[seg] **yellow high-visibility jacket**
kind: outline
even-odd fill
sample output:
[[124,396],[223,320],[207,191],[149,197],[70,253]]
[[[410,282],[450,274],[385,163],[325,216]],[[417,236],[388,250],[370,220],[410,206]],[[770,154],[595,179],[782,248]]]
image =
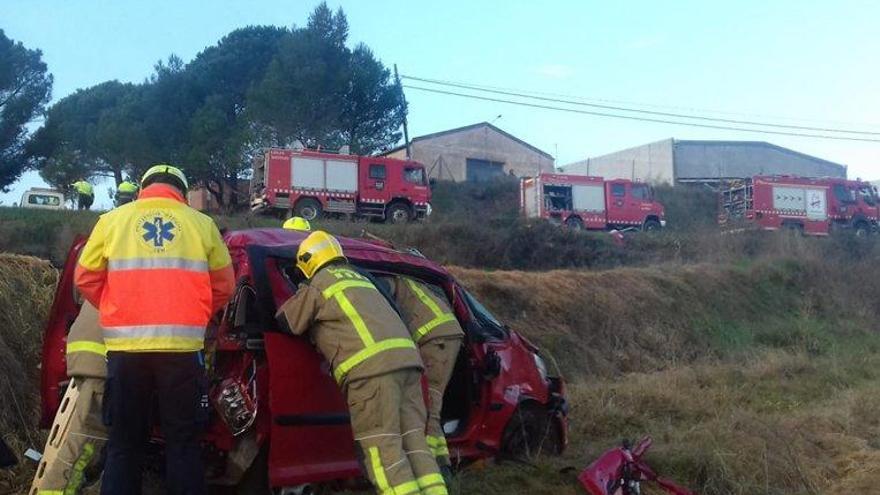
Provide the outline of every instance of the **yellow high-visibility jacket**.
[[280,308],[278,314],[284,316],[292,333],[302,335],[307,333],[331,366],[334,376],[338,383],[374,376],[406,368],[423,368],[422,361],[405,325],[386,299],[370,281],[346,263],[335,263],[319,269],[308,283],[302,284],[296,294],[288,299]]
[[82,251],[75,273],[76,285],[85,298],[99,309],[100,323],[104,330],[104,341],[108,351],[146,352],[151,351],[195,351],[203,349],[205,328],[213,313],[225,305],[232,293],[234,285],[230,256],[216,226],[211,218],[189,207],[180,193],[173,187],[159,183],[145,188],[136,201],[117,208],[101,216]]

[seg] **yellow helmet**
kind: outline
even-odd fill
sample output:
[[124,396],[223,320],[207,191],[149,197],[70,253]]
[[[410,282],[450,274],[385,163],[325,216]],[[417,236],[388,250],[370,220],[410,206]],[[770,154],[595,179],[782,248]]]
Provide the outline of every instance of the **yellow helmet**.
[[149,185],[157,180],[160,176],[164,175],[171,178],[171,180],[177,184],[175,184],[185,195],[188,190],[188,182],[184,173],[176,167],[166,164],[159,164],[152,167],[146,171],[141,180],[141,187],[145,188]]
[[346,260],[341,246],[336,238],[329,234],[323,231],[314,231],[300,245],[297,254],[297,266],[309,280],[321,268],[332,261],[340,259]]
[[306,232],[311,231],[311,227],[309,221],[303,218],[298,216],[294,216],[286,220],[283,224],[283,228],[291,230],[304,231]]

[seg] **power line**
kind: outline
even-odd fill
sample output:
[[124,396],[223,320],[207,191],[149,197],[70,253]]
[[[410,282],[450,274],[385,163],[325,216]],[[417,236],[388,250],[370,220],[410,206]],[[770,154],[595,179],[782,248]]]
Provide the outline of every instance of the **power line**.
[[550,102],[584,106],[609,110],[629,112],[675,118],[682,118],[731,124],[746,125],[810,131],[839,133],[880,136],[880,132],[806,126],[722,118],[666,112],[648,110],[570,100],[537,96],[525,92],[509,91],[497,89],[490,89],[477,85],[402,75],[401,78],[438,85],[524,98]]
[[816,138],[823,139],[868,142],[880,142],[880,139],[863,138],[844,136],[833,136],[829,135],[757,129],[690,122],[685,122],[627,115],[614,114],[569,108],[483,96],[409,85],[403,85],[404,88],[440,94],[493,102],[510,104],[528,107],[604,117],[685,126],[766,134]]
[[[830,124],[837,124],[855,126],[880,127],[880,123],[858,122],[808,118],[755,113],[739,112],[693,107],[649,103],[615,99],[590,98],[563,93],[529,90],[524,90],[508,87],[458,82],[479,88],[525,93],[531,95],[550,96],[573,99],[588,102],[610,103],[624,105],[653,108],[662,108],[692,112],[702,112],[711,114],[728,115],[757,118],[778,119],[786,121],[821,123],[825,125]],[[436,79],[429,79],[441,83],[457,83],[454,81]]]

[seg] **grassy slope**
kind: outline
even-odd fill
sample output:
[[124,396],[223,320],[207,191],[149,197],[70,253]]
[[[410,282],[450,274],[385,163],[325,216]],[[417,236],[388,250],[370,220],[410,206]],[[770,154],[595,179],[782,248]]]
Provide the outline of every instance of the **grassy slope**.
[[481,474],[467,473],[462,479],[469,490],[479,484],[485,494],[505,493],[513,486],[529,486],[529,494],[574,493],[571,477],[558,471],[565,466],[582,466],[624,438],[653,434],[657,443],[650,459],[663,472],[683,481],[703,494],[785,494],[842,493],[880,481],[879,419],[874,412],[880,403],[880,338],[875,329],[880,303],[875,300],[880,272],[871,261],[855,262],[821,258],[802,245],[800,259],[787,258],[720,267],[711,265],[617,269],[600,273],[560,271],[550,273],[453,271],[492,309],[556,358],[571,383],[572,422],[570,451],[560,460],[543,460],[534,468],[503,466]]

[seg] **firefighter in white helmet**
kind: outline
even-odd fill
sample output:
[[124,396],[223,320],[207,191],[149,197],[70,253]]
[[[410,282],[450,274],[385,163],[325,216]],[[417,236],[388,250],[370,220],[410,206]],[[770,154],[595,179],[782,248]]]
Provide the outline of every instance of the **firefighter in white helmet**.
[[308,335],[327,360],[348,404],[354,436],[360,451],[366,475],[380,495],[447,495],[447,489],[425,438],[427,413],[421,386],[422,361],[406,327],[390,304],[368,278],[347,262],[339,242],[325,231],[315,231],[300,244],[297,254],[297,266],[307,279],[281,307],[277,315],[294,335]]

